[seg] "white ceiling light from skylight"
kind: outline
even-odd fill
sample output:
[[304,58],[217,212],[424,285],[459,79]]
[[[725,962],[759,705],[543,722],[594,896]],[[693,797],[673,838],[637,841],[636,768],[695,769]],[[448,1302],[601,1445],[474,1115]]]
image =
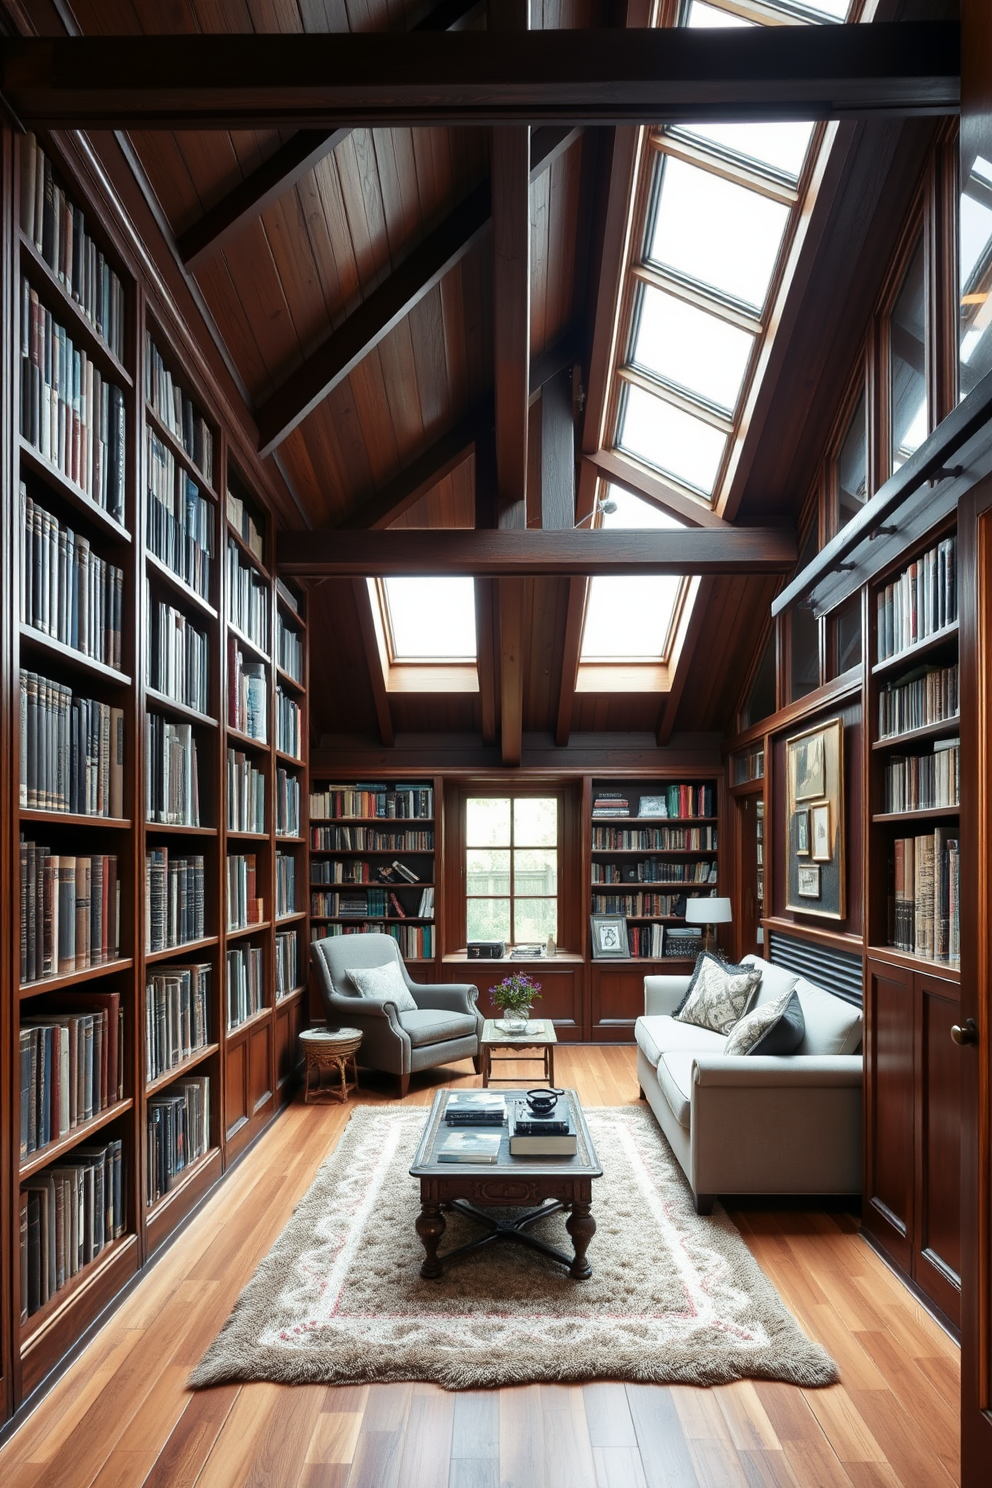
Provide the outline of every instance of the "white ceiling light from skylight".
[[674,133],[710,144],[722,154],[748,164],[767,168],[794,185],[802,171],[814,126],[808,122],[781,121],[772,123],[695,124],[680,126]]
[[764,304],[789,216],[789,207],[707,170],[661,154],[655,168],[663,172],[648,252],[649,261],[759,312]]
[[[804,17],[842,21],[846,18],[850,7],[850,0],[770,0],[771,5],[784,13]],[[727,28],[754,25],[756,21],[747,19],[732,12],[723,10],[702,0],[691,0],[685,24],[690,28]]]
[[388,577],[381,580],[392,660],[399,663],[428,661],[443,662],[475,661],[477,653],[474,579],[460,577]]
[[590,580],[587,600],[580,658],[582,662],[659,661],[665,657],[683,580],[680,576],[633,575],[629,576],[597,576]]
[[604,528],[639,529],[681,529],[686,525],[677,518],[654,504],[633,494],[610,482],[606,489],[606,500],[615,504],[616,510],[608,513],[604,512],[601,517],[601,524]]
[[627,385],[623,395],[617,442],[621,449],[706,496],[711,495],[726,445],[726,435],[711,425],[635,385]]
[[730,415],[735,409],[754,342],[754,336],[735,325],[706,312],[680,298],[644,284],[639,293],[639,304],[631,359],[634,365],[701,398]]

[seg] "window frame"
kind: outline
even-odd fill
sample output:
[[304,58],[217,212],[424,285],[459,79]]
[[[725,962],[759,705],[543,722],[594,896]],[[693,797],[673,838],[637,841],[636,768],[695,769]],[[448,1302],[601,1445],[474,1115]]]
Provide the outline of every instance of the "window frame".
[[365,582],[373,632],[386,691],[390,693],[476,693],[480,692],[478,631],[479,597],[476,580],[476,657],[471,659],[404,658],[398,661],[393,654],[387,597],[382,577],[368,577]]

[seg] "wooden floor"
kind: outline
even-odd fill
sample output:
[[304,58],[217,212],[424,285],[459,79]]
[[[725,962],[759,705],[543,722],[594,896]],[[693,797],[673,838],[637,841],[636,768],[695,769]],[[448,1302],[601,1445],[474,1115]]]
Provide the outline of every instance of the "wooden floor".
[[[958,1350],[857,1236],[855,1221],[843,1213],[734,1211],[747,1242],[807,1331],[830,1350],[841,1366],[843,1384],[818,1392],[756,1381],[710,1389],[612,1384],[536,1386],[455,1395],[425,1384],[342,1387],[229,1386],[189,1395],[183,1381],[226,1318],[240,1289],[273,1242],[347,1119],[348,1109],[297,1104],[279,1120],[0,1453],[2,1488],[323,1488],[706,1488],[947,1488],[958,1482]],[[586,1104],[622,1104],[637,1099],[633,1049],[559,1048],[558,1079],[577,1088]],[[427,1103],[441,1078],[426,1076],[407,1103]],[[389,1100],[386,1086],[362,1099]]]

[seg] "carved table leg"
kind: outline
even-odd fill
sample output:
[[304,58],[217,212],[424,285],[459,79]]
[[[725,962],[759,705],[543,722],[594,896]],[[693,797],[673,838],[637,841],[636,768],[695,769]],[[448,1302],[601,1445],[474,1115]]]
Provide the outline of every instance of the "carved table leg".
[[446,1223],[440,1204],[424,1202],[415,1223],[416,1229],[425,1249],[426,1255],[420,1270],[421,1277],[425,1279],[438,1279],[442,1274],[442,1264],[438,1257],[438,1249],[446,1228]]
[[573,1279],[582,1280],[589,1279],[592,1274],[592,1269],[586,1258],[587,1249],[596,1231],[596,1223],[591,1214],[591,1205],[587,1203],[573,1203],[571,1214],[565,1225],[572,1239],[574,1250],[574,1258],[569,1273]]

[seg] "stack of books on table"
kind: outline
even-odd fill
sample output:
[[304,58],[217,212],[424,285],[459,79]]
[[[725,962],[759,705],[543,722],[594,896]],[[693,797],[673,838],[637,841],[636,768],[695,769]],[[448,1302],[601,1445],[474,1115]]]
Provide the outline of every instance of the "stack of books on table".
[[452,1132],[437,1152],[437,1161],[449,1163],[486,1164],[492,1165],[497,1163],[502,1134],[499,1130],[490,1132],[466,1129]]
[[630,813],[629,801],[623,792],[599,791],[594,798],[592,814],[593,818],[616,817],[628,817]]
[[458,1091],[450,1094],[445,1110],[445,1119],[448,1126],[471,1126],[502,1127],[507,1121],[506,1101],[504,1094],[485,1091]]
[[575,1156],[577,1151],[577,1138],[569,1107],[561,1101],[549,1117],[534,1117],[525,1106],[519,1105],[512,1120],[509,1146],[511,1156]]

